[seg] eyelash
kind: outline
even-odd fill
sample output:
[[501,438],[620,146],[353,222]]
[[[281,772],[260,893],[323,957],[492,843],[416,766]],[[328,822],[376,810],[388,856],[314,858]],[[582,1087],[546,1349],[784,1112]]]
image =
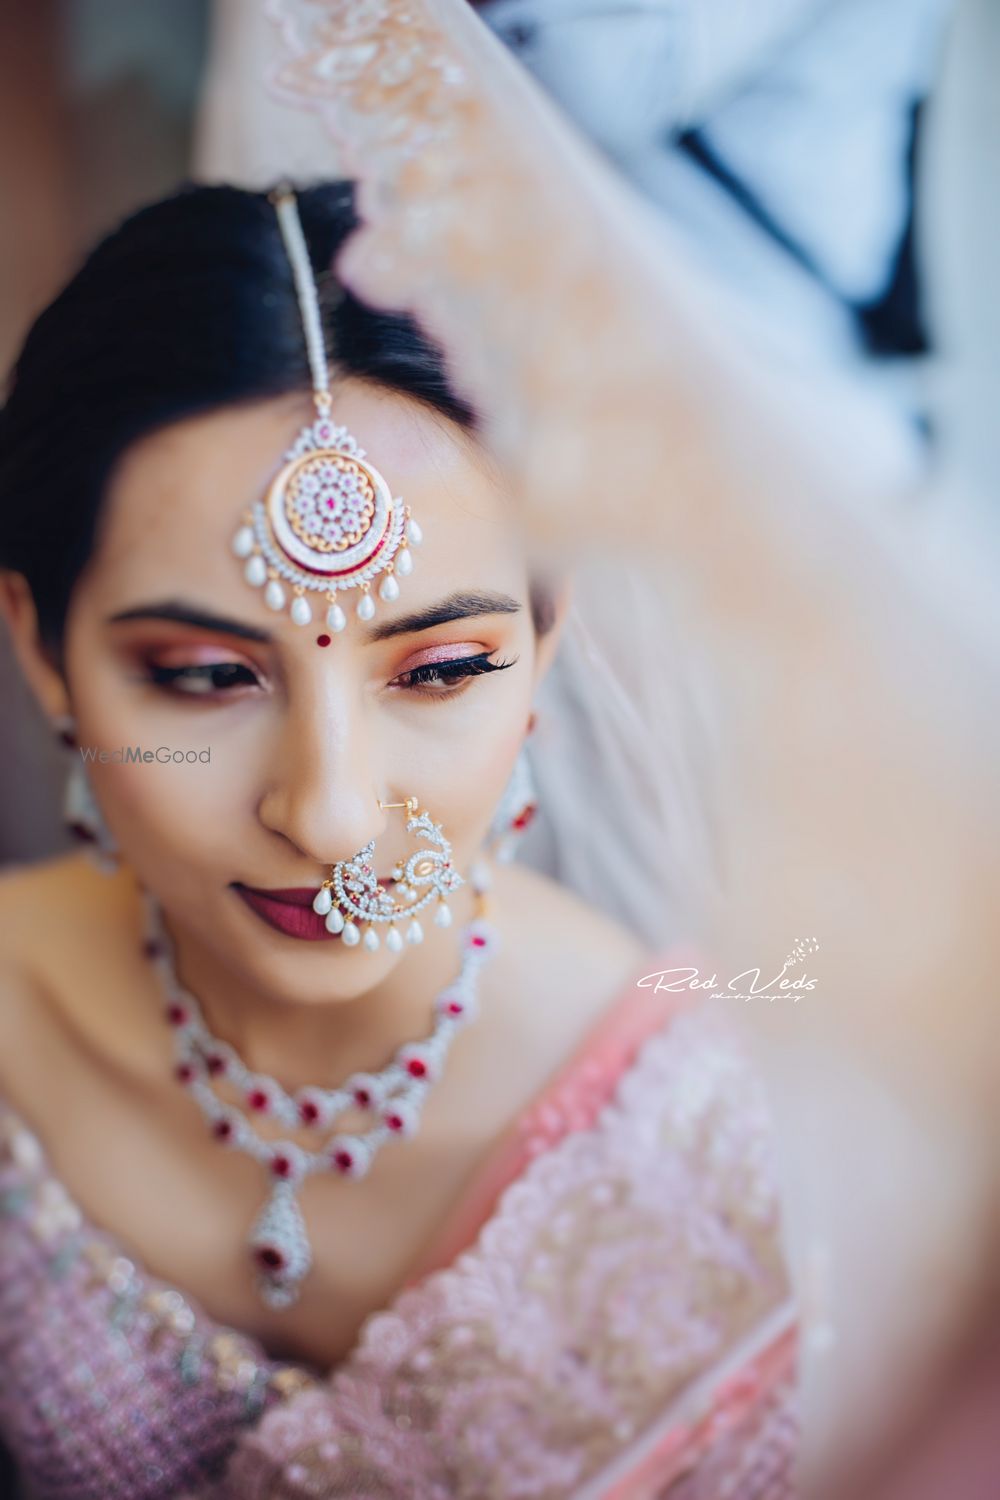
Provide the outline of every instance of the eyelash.
[[[401,675],[409,690],[414,690],[427,700],[449,699],[464,691],[463,682],[476,676],[505,669],[516,664],[517,658],[509,661],[491,662],[487,652],[475,656],[424,664]],[[237,662],[171,667],[149,664],[149,679],[155,686],[176,696],[200,697],[208,699],[224,696],[228,689],[214,681],[215,691],[199,689],[192,691],[174,687],[176,682],[211,683],[217,674],[225,674],[231,680],[235,674],[252,670]],[[417,684],[459,678],[459,684],[446,691],[421,692]]]
[[419,683],[427,683],[436,679],[459,678],[459,684],[447,691],[424,693],[425,698],[438,700],[451,698],[464,691],[462,681],[480,675],[501,670],[514,665],[517,659],[494,663],[489,660],[489,653],[484,652],[478,655],[444,662],[427,663],[402,675],[404,679],[408,679],[410,688]]

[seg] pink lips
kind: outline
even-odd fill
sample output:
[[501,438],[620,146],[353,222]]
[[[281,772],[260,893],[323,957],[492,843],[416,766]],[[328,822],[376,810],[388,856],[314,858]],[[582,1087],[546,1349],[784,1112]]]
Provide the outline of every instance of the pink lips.
[[264,891],[238,884],[233,887],[245,904],[273,928],[290,936],[307,940],[335,940],[336,936],[326,929],[323,917],[312,910],[312,902],[319,888],[292,888]]
[[245,904],[273,928],[290,936],[310,941],[323,940],[336,940],[340,935],[330,933],[325,926],[325,918],[312,910],[312,903],[320,886],[287,888],[265,890],[254,888],[235,882],[233,888]]

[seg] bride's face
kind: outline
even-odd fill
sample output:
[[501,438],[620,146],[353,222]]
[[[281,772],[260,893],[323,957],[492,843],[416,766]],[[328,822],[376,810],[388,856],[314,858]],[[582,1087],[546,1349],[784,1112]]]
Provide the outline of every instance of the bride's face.
[[[305,628],[266,608],[261,591],[247,584],[229,543],[243,512],[265,489],[291,439],[313,413],[301,394],[186,420],[142,439],[126,452],[109,485],[94,552],[73,594],[64,637],[66,678],[81,745],[111,752],[132,745],[155,753],[149,761],[91,761],[87,771],[123,857],[198,945],[266,988],[304,1001],[351,997],[376,983],[406,955],[347,948],[339,939],[308,940],[275,929],[238,891],[319,886],[334,862],[349,858],[375,837],[374,870],[381,879],[415,847],[402,810],[382,811],[378,805],[415,795],[452,842],[454,863],[463,873],[476,855],[526,732],[535,688],[553,653],[558,629],[535,636],[521,533],[505,496],[472,445],[451,424],[402,397],[354,382],[335,392],[335,411],[419,521],[424,539],[396,602],[378,602],[375,618],[364,624],[354,615],[355,591],[342,596],[349,623],[339,635],[326,630],[321,607]],[[467,662],[488,669],[463,676]]]

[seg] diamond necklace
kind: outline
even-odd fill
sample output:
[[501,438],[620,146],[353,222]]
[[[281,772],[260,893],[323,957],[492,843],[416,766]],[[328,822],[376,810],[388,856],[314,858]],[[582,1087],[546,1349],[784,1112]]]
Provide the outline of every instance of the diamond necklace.
[[[297,1302],[301,1283],[312,1265],[311,1249],[297,1194],[306,1177],[327,1171],[352,1180],[364,1176],[381,1146],[390,1139],[414,1135],[427,1094],[440,1075],[453,1038],[477,1013],[476,993],[479,969],[500,945],[494,924],[478,913],[460,932],[460,973],[434,1001],[435,1022],[431,1034],[420,1042],[404,1044],[378,1073],[356,1072],[337,1088],[306,1086],[289,1095],[274,1078],[250,1072],[230,1045],[212,1036],[195,997],[181,985],[176,970],[174,949],[157,898],[140,886],[145,907],[146,955],[158,973],[165,995],[164,1014],[175,1038],[175,1077],[193,1095],[214,1137],[224,1145],[250,1155],[267,1169],[271,1184],[268,1198],[253,1225],[246,1242],[256,1273],[257,1291],[266,1305],[280,1310]],[[307,1150],[290,1141],[262,1139],[243,1110],[218,1098],[211,1083],[223,1078],[242,1094],[247,1113],[274,1118],[285,1126],[327,1132],[345,1110],[360,1110],[374,1117],[373,1126],[361,1133],[332,1133],[317,1150]],[[485,906],[482,889],[477,890],[479,913]]]

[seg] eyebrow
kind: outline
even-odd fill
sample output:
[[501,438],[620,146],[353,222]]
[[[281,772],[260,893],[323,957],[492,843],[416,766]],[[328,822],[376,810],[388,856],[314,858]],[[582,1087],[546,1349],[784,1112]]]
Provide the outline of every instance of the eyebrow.
[[[453,620],[493,614],[512,614],[520,612],[522,605],[510,595],[485,590],[455,591],[437,602],[387,622],[369,627],[364,636],[369,644],[398,636],[426,630]],[[182,599],[165,599],[131,607],[109,616],[106,623],[110,624],[145,619],[165,620],[225,634],[264,644],[273,644],[273,636],[268,632],[239,620],[214,613]]]

